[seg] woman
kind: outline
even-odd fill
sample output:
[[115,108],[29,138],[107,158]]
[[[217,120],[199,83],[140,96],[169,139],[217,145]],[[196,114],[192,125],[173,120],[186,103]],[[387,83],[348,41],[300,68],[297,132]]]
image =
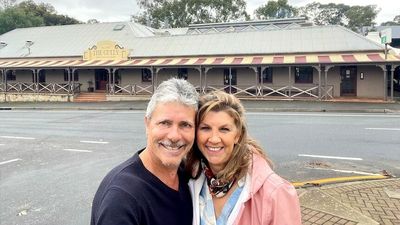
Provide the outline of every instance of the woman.
[[187,155],[186,171],[191,174],[193,179],[188,183],[191,188],[194,212],[193,225],[223,225],[227,224],[246,225],[301,225],[301,216],[298,198],[296,191],[292,185],[274,173],[271,168],[271,162],[257,143],[248,136],[244,115],[244,108],[238,99],[232,95],[221,92],[212,92],[200,98],[196,124],[197,129],[196,136],[197,146]]

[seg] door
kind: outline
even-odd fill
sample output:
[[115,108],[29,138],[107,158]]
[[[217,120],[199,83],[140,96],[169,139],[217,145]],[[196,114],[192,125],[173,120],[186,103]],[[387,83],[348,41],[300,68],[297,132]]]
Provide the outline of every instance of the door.
[[357,81],[356,83],[357,75],[357,67],[355,66],[342,66],[340,70],[341,79],[340,90],[340,95],[343,96],[356,96],[357,88]]
[[230,93],[236,93],[237,91],[236,87],[235,87],[237,84],[237,74],[236,69],[232,69],[230,68],[228,69],[224,69],[224,80],[225,92]]
[[108,71],[104,69],[96,69],[95,72],[95,86],[96,90],[106,90],[106,86],[108,81]]

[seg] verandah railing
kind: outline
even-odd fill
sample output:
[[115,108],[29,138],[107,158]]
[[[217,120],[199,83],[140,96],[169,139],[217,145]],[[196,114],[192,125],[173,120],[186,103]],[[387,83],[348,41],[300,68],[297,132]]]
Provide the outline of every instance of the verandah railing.
[[0,91],[3,92],[9,92],[14,93],[12,92],[23,93],[62,93],[66,94],[73,93],[79,93],[81,84],[79,83],[70,84],[66,83],[29,83],[19,82],[16,82],[12,83],[0,83]]

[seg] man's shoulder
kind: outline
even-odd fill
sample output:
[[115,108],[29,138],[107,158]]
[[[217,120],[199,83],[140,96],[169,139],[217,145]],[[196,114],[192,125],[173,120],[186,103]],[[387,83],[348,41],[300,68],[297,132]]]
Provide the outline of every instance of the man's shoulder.
[[141,169],[140,160],[137,153],[136,154],[120,164],[113,168],[104,178],[100,186],[107,190],[112,187],[121,189],[126,191],[127,186],[128,187],[132,188],[133,184],[140,183],[140,179]]

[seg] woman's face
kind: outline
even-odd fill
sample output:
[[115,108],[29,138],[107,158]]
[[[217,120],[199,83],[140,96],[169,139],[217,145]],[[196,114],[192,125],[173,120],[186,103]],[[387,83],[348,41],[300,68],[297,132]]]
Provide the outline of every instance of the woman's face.
[[222,170],[226,165],[233,151],[234,144],[238,142],[240,136],[239,131],[234,122],[234,119],[227,113],[223,111],[216,112],[210,111],[204,117],[197,128],[196,138],[198,147],[209,163],[210,167],[214,174],[215,174]]

